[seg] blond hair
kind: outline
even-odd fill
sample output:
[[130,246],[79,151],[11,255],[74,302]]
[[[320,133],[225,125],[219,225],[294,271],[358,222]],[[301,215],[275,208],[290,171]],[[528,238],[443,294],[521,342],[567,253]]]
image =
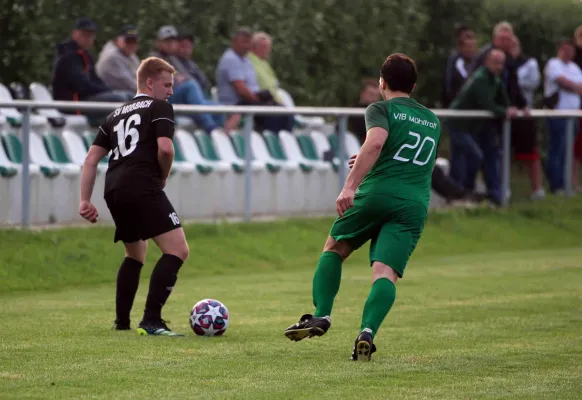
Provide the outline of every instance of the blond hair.
[[146,88],[147,79],[152,78],[156,78],[160,73],[164,72],[168,72],[173,75],[177,71],[169,63],[160,58],[156,57],[148,57],[141,62],[136,74],[137,80],[137,85],[138,89],[142,90]]
[[270,35],[265,32],[264,32],[260,31],[262,32],[257,32],[253,34],[252,38],[251,43],[253,46],[259,43],[260,41],[265,40],[269,42],[270,43],[272,43],[272,39]]
[[514,33],[513,26],[507,21],[501,21],[494,26],[493,30],[493,34],[494,38],[496,36],[503,31],[507,31],[513,35]]

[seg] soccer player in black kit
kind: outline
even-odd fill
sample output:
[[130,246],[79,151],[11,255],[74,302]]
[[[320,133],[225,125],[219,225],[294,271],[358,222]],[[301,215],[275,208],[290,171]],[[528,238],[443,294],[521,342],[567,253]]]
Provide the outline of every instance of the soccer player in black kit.
[[147,254],[147,240],[151,238],[163,253],[152,273],[143,318],[137,330],[140,335],[184,336],[169,329],[161,316],[161,311],[175,284],[179,270],[189,254],[189,248],[177,214],[163,190],[174,159],[173,137],[174,133],[174,117],[173,108],[166,100],[172,95],[175,70],[170,64],[158,58],[152,57],[143,60],[137,72],[138,91],[134,99],[113,111],[105,120],[88,152],[83,166],[81,182],[81,198],[79,212],[82,217],[93,223],[97,222],[98,212],[91,202],[98,162],[111,151],[105,182],[104,198],[113,218],[116,227],[114,242],[123,241],[125,248],[125,257],[118,271],[116,293],[116,318],[113,328],[120,330],[130,330],[130,313],[139,284],[140,272]]

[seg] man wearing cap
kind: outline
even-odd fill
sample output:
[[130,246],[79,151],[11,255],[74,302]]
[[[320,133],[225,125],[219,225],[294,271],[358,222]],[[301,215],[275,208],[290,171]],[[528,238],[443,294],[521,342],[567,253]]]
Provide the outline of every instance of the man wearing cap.
[[[135,93],[131,92],[111,90],[96,74],[94,61],[88,50],[93,46],[98,26],[88,18],[80,18],[76,23],[70,39],[58,45],[54,64],[52,84],[53,90],[53,96],[55,100],[72,101],[90,101],[123,102],[130,100]],[[102,112],[83,112],[88,116],[98,119],[102,116]],[[62,112],[71,112],[69,109]]]
[[[160,58],[168,62],[175,68],[177,72],[174,78],[175,86],[173,95],[167,100],[173,104],[204,105],[214,105],[217,104],[206,98],[200,83],[189,73],[188,69],[180,59],[179,54],[187,55],[183,52],[180,52],[179,43],[181,36],[174,26],[169,25],[159,28],[156,43],[156,49],[149,54],[152,56]],[[225,117],[219,114],[203,113],[200,113],[191,115],[197,126],[209,133],[215,129],[223,127],[227,128],[231,125],[225,126],[226,122]]]
[[133,92],[137,92],[136,77],[136,73],[140,63],[140,60],[136,53],[138,45],[138,34],[136,28],[130,25],[124,25],[120,30],[116,38],[110,41],[104,46],[96,66],[97,75],[111,88],[117,90],[128,90]]

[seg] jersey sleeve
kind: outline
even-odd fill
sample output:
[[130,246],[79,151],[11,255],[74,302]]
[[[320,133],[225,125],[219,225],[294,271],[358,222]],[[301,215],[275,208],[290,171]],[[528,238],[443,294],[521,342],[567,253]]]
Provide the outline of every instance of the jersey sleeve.
[[152,108],[152,117],[151,122],[155,132],[157,138],[162,137],[166,137],[172,139],[174,135],[175,124],[173,106],[165,101],[156,101]]
[[366,131],[370,130],[371,128],[378,127],[385,129],[388,133],[389,129],[388,112],[387,108],[380,104],[375,103],[370,105],[366,108],[365,115]]
[[107,150],[111,150],[111,145],[110,138],[109,134],[107,130],[107,122],[100,126],[97,134],[92,144],[93,145],[101,147]]

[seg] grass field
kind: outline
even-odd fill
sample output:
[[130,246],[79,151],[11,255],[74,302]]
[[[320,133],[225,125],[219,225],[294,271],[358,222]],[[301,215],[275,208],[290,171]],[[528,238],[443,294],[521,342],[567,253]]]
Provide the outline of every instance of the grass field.
[[[38,232],[0,231],[0,317],[3,333],[0,339],[0,398],[174,398],[217,399],[221,398],[282,399],[310,398],[335,399],[365,398],[372,399],[580,399],[582,395],[582,232],[580,200],[553,199],[534,205],[520,205],[508,211],[475,210],[431,214],[424,235],[398,287],[396,303],[376,338],[378,350],[370,364],[348,362],[370,283],[366,249],[345,264],[342,285],[333,314],[333,326],[326,336],[298,343],[285,340],[283,330],[305,312],[311,311],[311,279],[330,219],[286,221],[245,225],[197,225],[187,227],[192,252],[164,312],[173,329],[186,333],[186,338],[141,338],[134,332],[111,332],[115,273],[121,259],[120,247],[111,243],[111,228],[77,229]],[[220,338],[197,338],[188,327],[188,313],[195,301],[207,297],[218,298],[228,306],[232,320],[226,335]],[[152,247],[132,316],[137,321],[143,308],[149,274],[159,253]]]

